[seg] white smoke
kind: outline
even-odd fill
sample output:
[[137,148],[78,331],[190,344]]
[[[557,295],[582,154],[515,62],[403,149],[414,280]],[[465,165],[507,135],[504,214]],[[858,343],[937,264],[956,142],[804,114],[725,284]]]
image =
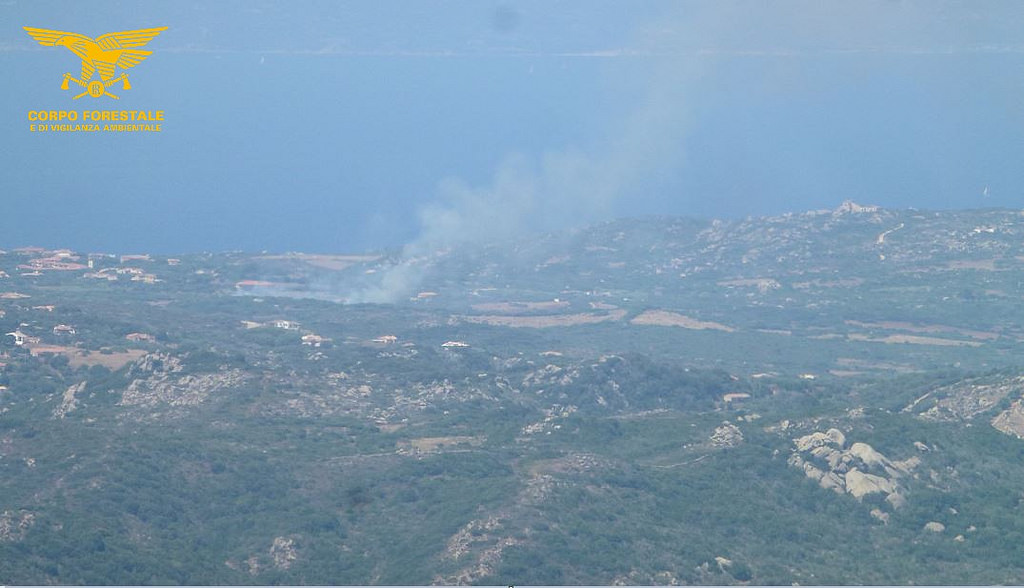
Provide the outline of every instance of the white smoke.
[[499,164],[487,186],[472,186],[459,179],[442,181],[437,200],[419,210],[419,235],[404,247],[399,261],[377,273],[372,284],[364,285],[347,295],[349,302],[388,303],[398,301],[414,293],[428,271],[431,257],[438,252],[463,244],[501,241],[521,235],[562,228],[607,217],[611,213],[613,205],[630,186],[647,175],[672,166],[681,155],[686,113],[681,74],[684,68],[661,70],[649,84],[647,95],[630,116],[608,131],[609,139],[586,148],[569,147],[535,156],[516,154],[508,156]]
[[[690,113],[688,96],[695,84],[706,82],[708,70],[720,56],[866,51],[913,45],[925,39],[948,36],[948,24],[942,18],[926,18],[927,33],[919,31],[922,4],[882,1],[861,3],[796,1],[783,3],[725,1],[678,4],[661,19],[639,26],[632,46],[614,53],[645,59],[643,70],[652,72],[648,78],[638,81],[639,72],[630,70],[625,77],[642,88],[641,99],[627,117],[608,126],[603,139],[587,145],[566,147],[537,155],[510,155],[498,166],[489,184],[474,187],[460,180],[449,180],[441,184],[437,201],[419,210],[420,235],[405,247],[399,261],[375,274],[374,282],[347,295],[350,302],[394,302],[413,294],[428,272],[433,254],[466,243],[503,240],[516,236],[604,218],[639,182],[681,170]],[[879,33],[878,18],[886,24]]]

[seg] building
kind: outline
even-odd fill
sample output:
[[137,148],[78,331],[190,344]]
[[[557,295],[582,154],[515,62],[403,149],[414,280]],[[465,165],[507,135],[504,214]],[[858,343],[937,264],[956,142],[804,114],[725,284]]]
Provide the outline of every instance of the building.
[[17,269],[22,269],[35,271],[46,270],[69,271],[75,271],[88,268],[87,266],[80,263],[68,261],[68,259],[78,259],[77,257],[73,258],[61,257],[59,258],[53,257],[32,259],[26,264],[19,264]]
[[273,321],[273,326],[276,328],[290,330],[294,330],[299,328],[299,324],[295,322],[286,320],[279,320],[281,319]]
[[26,341],[26,335],[19,330],[13,331],[15,332],[6,333],[6,336],[12,336],[14,339],[14,344],[17,346],[23,346]]
[[735,403],[749,399],[751,395],[747,393],[728,393],[723,396],[722,399],[727,404],[731,403]]
[[323,344],[331,341],[331,339],[320,336],[316,334],[310,334],[302,336],[301,340],[303,345],[309,345],[315,347],[319,347]]
[[258,280],[242,280],[235,283],[235,288],[240,290],[261,288],[264,287],[274,287],[274,282]]
[[385,335],[373,339],[372,341],[376,343],[387,344],[393,344],[397,342],[397,336],[391,335]]
[[469,344],[459,341],[448,341],[440,345],[444,348],[468,348]]
[[83,274],[83,278],[100,279],[105,279],[109,281],[118,281],[118,276],[113,273],[110,268],[106,268],[98,271],[99,272],[88,272]]
[[61,324],[57,324],[59,325],[54,326],[52,330],[54,335],[76,335],[76,329],[72,326]]

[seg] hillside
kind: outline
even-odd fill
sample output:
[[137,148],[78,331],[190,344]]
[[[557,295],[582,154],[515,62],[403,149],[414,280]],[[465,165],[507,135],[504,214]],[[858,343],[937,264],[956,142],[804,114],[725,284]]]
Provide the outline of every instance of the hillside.
[[667,218],[629,219],[515,241],[437,248],[419,256],[220,253],[172,257],[17,248],[0,256],[0,365],[0,584],[444,584],[1024,583],[1019,552],[1024,421],[1024,213],[1014,210],[943,211],[887,210],[848,202],[833,210],[731,221]]

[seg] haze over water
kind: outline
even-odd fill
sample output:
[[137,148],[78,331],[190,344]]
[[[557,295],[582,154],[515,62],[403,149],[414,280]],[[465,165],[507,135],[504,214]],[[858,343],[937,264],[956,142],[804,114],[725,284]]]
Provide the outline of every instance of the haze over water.
[[[1014,2],[885,2],[851,3],[629,2],[220,3],[209,6],[168,2],[76,4],[14,1],[1,5],[0,62],[12,83],[0,99],[0,127],[5,165],[0,247],[34,244],[90,250],[172,252],[237,249],[257,250],[353,251],[490,235],[552,229],[590,220],[652,214],[735,217],[834,207],[844,199],[896,208],[1019,207],[1024,128],[1023,6]],[[155,53],[131,72],[133,87],[119,101],[72,98],[58,88],[64,71],[78,72],[77,58],[63,48],[42,48],[22,31],[24,25],[99,35],[107,32],[155,26],[170,27],[147,47]],[[133,136],[31,134],[25,114],[31,109],[163,109],[167,116],[162,133]]]

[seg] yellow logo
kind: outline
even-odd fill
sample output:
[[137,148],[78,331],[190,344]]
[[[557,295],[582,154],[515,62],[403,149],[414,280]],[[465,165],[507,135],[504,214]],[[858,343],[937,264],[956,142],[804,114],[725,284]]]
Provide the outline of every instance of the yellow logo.
[[[153,52],[135,49],[144,46],[168,27],[164,27],[109,33],[93,39],[81,34],[28,27],[23,27],[25,31],[43,46],[65,46],[82,60],[81,78],[76,78],[66,72],[60,89],[69,90],[69,80],[74,82],[85,90],[72,98],[77,99],[87,95],[97,98],[105,96],[116,99],[120,98],[107,90],[113,85],[120,81],[124,90],[131,90],[127,72],[122,72],[120,76],[115,77],[117,68],[129,69],[146,59]],[[91,79],[99,71],[99,80]]]

